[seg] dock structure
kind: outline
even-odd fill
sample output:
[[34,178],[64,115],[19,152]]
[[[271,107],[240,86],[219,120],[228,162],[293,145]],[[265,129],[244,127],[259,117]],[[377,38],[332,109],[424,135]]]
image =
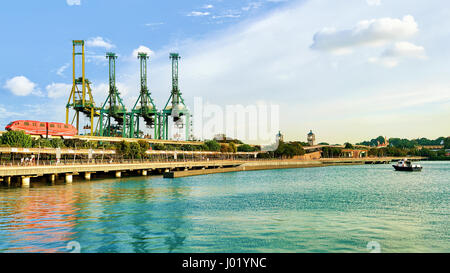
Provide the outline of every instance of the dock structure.
[[[247,160],[191,160],[154,162],[150,161],[140,161],[124,163],[95,164],[63,164],[32,166],[17,166],[13,165],[0,167],[0,181],[5,185],[11,185],[11,183],[18,183],[23,187],[30,187],[34,179],[46,178],[47,182],[54,183],[58,176],[64,178],[65,183],[70,184],[74,181],[74,177],[78,177],[87,181],[91,180],[94,175],[100,173],[110,173],[112,177],[121,178],[123,174],[132,173],[144,176],[151,174],[158,174],[162,175],[166,178],[175,178],[218,173],[291,168],[301,168],[349,165],[378,164],[386,164],[401,158],[395,157],[385,157],[383,158],[338,158],[311,160],[282,160],[278,159],[270,160],[257,160],[259,159]],[[414,157],[410,160],[419,160],[424,159],[423,157]]]
[[47,181],[54,182],[56,177],[60,176],[64,177],[65,182],[69,184],[73,182],[75,175],[85,180],[91,180],[93,174],[100,173],[108,173],[117,178],[121,178],[123,173],[136,172],[143,176],[147,176],[150,172],[161,174],[168,172],[182,170],[197,170],[221,168],[231,168],[242,165],[245,161],[229,160],[215,160],[213,161],[189,161],[167,162],[144,162],[108,164],[88,164],[33,166],[9,166],[0,168],[0,177],[3,183],[9,183],[13,181],[19,182],[24,187],[29,187],[33,178],[47,178]]
[[[316,160],[263,160],[258,160],[246,161],[238,166],[225,168],[213,169],[201,169],[185,171],[172,171],[164,174],[164,178],[176,178],[209,174],[230,172],[247,171],[267,170],[274,169],[301,168],[323,167],[332,166],[358,165],[371,164],[388,164],[393,161],[402,159],[398,157],[384,157],[382,158],[324,158]],[[411,160],[415,161],[425,159],[422,157],[412,157]]]

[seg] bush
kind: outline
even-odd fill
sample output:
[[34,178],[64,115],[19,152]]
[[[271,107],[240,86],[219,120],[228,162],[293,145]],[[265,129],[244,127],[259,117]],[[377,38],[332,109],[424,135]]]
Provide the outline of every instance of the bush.
[[5,133],[4,133],[1,138],[2,143],[10,147],[17,147],[28,148],[32,147],[32,140],[31,136],[26,134],[22,131],[9,131]]
[[242,152],[251,152],[255,151],[255,148],[247,144],[243,144],[237,147],[237,151]]
[[130,143],[125,141],[119,142],[121,143],[116,144],[116,149],[119,154],[123,157],[128,157],[130,153],[131,150]]
[[33,142],[32,146],[35,148],[37,148],[42,147],[40,148],[46,147],[51,148],[52,146],[50,139],[42,138],[38,138],[40,139],[34,139]]
[[150,148],[150,144],[147,141],[139,140],[138,143],[140,147],[140,156],[141,158],[145,158],[146,156],[146,150],[147,152]]
[[450,137],[446,137],[448,138],[445,138],[444,143],[444,148],[446,149],[450,149]]
[[50,141],[51,147],[56,148],[64,148],[66,147],[63,140],[59,138],[55,138],[57,139],[51,139]]
[[131,157],[133,159],[140,159],[142,156],[141,147],[139,143],[135,142],[131,142],[130,144],[129,142],[129,152],[128,157]]
[[166,149],[165,145],[158,143],[154,144],[152,146],[153,151],[154,150],[166,150]]
[[206,141],[205,144],[207,146],[207,150],[210,151],[220,151],[221,147],[219,143],[217,141],[213,140],[208,140],[210,141]]
[[232,153],[236,153],[237,151],[237,147],[235,143],[234,142],[230,142],[229,145],[230,149]]
[[220,152],[225,153],[230,153],[232,152],[232,148],[227,144],[222,143],[221,145],[220,143],[221,149],[220,147]]
[[352,144],[348,142],[346,142],[345,145],[345,149],[353,149],[354,148]]

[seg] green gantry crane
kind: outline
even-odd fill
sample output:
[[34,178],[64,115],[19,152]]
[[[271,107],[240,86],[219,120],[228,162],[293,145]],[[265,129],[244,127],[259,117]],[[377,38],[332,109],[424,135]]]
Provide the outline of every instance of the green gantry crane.
[[114,53],[108,52],[105,57],[109,60],[109,91],[108,96],[105,101],[100,111],[100,116],[99,125],[100,123],[99,134],[101,136],[114,136],[129,137],[128,126],[128,119],[130,118],[125,106],[120,96],[120,94],[116,86],[115,75],[115,61],[117,57]]
[[131,138],[141,138],[140,125],[140,118],[143,118],[145,124],[151,128],[154,128],[154,139],[159,139],[160,137],[159,114],[152,98],[149,90],[147,84],[147,61],[150,57],[145,53],[138,53],[138,58],[140,61],[140,94],[131,112],[129,131]]
[[[85,115],[90,118],[90,124],[84,127],[86,129],[90,129],[90,135],[93,136],[94,134],[94,117],[98,117],[100,115],[98,109],[95,105],[89,80],[85,78],[85,59],[84,40],[73,40],[73,52],[72,56],[73,64],[73,83],[70,95],[68,101],[66,105],[66,124],[70,123],[69,122],[69,110],[72,109],[75,111],[71,124],[76,123],[77,133],[80,133],[80,123],[79,119],[81,113]],[[76,56],[81,56],[82,66],[82,75],[79,77],[76,76]],[[81,46],[81,52],[79,49]]]
[[[170,58],[172,61],[172,89],[171,94],[165,106],[160,114],[159,118],[161,138],[167,140],[168,140],[169,136],[169,117],[172,117],[176,127],[186,129],[186,140],[190,140],[190,114],[188,109],[185,104],[180,91],[178,83],[178,62],[181,58],[178,53],[170,53]],[[183,121],[183,117],[186,119]]]

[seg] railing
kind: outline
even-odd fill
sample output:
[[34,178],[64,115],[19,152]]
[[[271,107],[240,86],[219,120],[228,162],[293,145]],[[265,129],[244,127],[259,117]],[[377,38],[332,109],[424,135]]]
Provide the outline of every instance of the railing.
[[[168,158],[124,159],[77,159],[45,160],[40,159],[33,161],[10,161],[0,163],[0,168],[17,167],[31,167],[54,166],[77,165],[100,165],[123,164],[140,164],[163,163],[192,162],[211,162],[215,161],[244,162],[265,162],[288,161],[320,161],[324,162],[333,161],[344,161],[348,160],[357,161],[378,161],[397,160],[397,157],[384,157],[376,158],[372,157],[358,158],[324,158],[312,160],[298,159],[263,158],[256,158],[250,157],[246,158],[230,157],[225,157],[213,158],[205,157],[203,158]],[[412,157],[411,160],[418,160],[424,158],[416,157]]]

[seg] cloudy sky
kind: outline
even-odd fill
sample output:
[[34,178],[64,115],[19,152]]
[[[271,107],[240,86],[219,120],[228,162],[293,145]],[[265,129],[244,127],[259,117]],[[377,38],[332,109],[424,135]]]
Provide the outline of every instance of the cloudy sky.
[[106,96],[108,75],[105,54],[109,50],[118,54],[117,66],[118,88],[130,108],[139,93],[137,51],[147,51],[151,57],[149,65],[149,86],[159,109],[164,106],[170,91],[170,73],[169,52],[176,51],[181,54],[180,83],[185,102],[192,107],[194,97],[200,97],[206,102],[223,106],[236,104],[249,105],[265,103],[280,105],[280,128],[288,140],[304,140],[310,129],[316,133],[318,140],[332,143],[357,142],[378,136],[415,138],[420,137],[435,138],[450,134],[450,2],[439,0],[300,0],[243,0],[147,1],[141,0],[119,1],[93,0],[17,1],[5,2],[0,10],[1,57],[0,76],[0,128],[15,119],[28,119],[65,121],[65,107],[71,86],[71,40],[86,39],[87,77],[94,83],[94,98],[99,106]]

